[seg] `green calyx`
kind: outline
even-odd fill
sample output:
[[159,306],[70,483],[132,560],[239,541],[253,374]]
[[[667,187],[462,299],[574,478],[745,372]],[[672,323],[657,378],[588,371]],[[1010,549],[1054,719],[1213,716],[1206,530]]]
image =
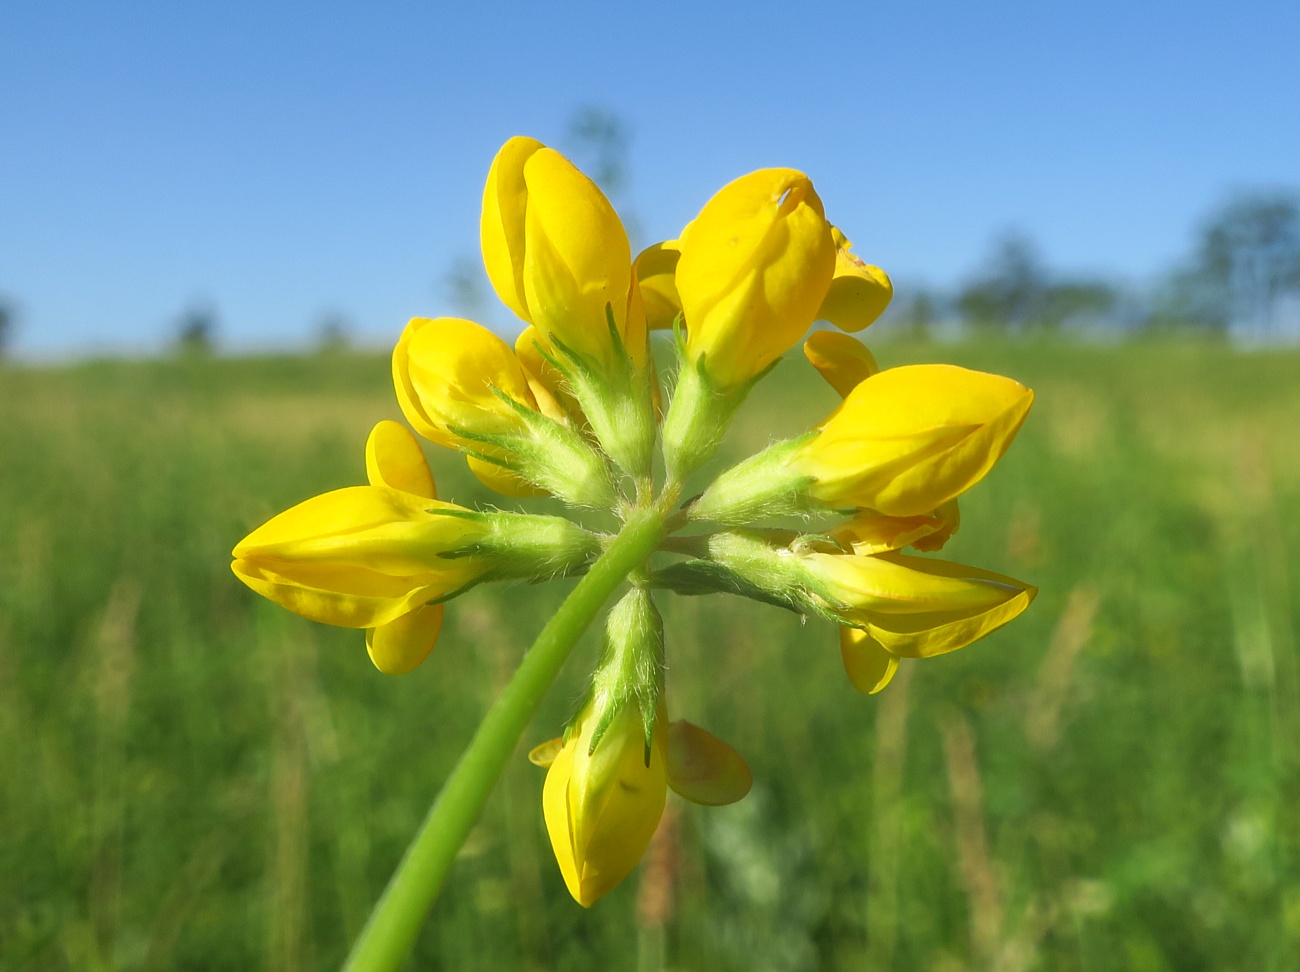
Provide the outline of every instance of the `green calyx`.
[[652,389],[654,379],[648,357],[645,366],[639,366],[628,351],[617,328],[611,307],[606,304],[606,315],[612,347],[612,364],[602,364],[568,346],[554,335],[548,336],[560,356],[551,355],[538,342],[537,349],[565,379],[571,392],[582,408],[592,433],[604,451],[623,472],[639,481],[649,480],[656,434]]
[[[662,618],[647,588],[635,585],[610,611],[607,619],[605,647],[600,661],[592,676],[587,697],[578,712],[590,711],[590,717],[597,720],[590,744],[593,754],[610,727],[629,705],[637,706],[643,726],[647,766],[663,688],[664,672],[664,639]],[[572,723],[566,733],[566,737],[575,728]]]
[[497,397],[511,406],[524,422],[527,434],[488,434],[457,428],[451,430],[461,438],[484,444],[487,448],[480,451],[465,449],[467,454],[502,467],[575,507],[598,509],[608,509],[616,503],[618,495],[609,466],[603,455],[575,430],[523,405],[498,389],[492,388]]
[[655,572],[653,582],[655,586],[686,595],[728,593],[784,608],[800,615],[816,615],[843,625],[846,606],[838,603],[806,568],[795,549],[806,538],[790,531],[755,531],[722,531],[709,537],[706,557],[685,561]]
[[492,563],[488,579],[518,579],[541,580],[578,573],[586,569],[601,551],[601,538],[563,517],[502,512],[487,512],[477,514],[487,533],[455,555],[481,558]]
[[802,436],[778,442],[722,473],[688,509],[690,520],[708,520],[729,525],[742,525],[770,518],[806,514],[817,509],[806,499],[806,491],[814,478],[798,470],[794,461],[799,449],[819,433],[815,430]]
[[736,411],[745,400],[751,389],[779,363],[779,358],[749,381],[737,387],[727,388],[718,384],[711,376],[704,358],[694,363],[688,360],[679,317],[673,324],[679,367],[677,381],[662,429],[665,463],[670,480],[681,482],[713,458]]

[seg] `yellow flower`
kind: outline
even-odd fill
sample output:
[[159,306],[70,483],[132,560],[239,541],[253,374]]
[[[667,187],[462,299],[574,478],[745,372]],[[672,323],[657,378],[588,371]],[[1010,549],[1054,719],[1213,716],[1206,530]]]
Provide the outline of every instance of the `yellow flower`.
[[455,318],[413,319],[404,329],[392,356],[393,375],[399,403],[411,426],[434,443],[466,451],[470,469],[484,484],[507,495],[527,497],[552,493],[577,505],[605,506],[613,501],[613,489],[605,460],[566,424],[567,414],[551,395],[543,411],[533,390],[547,392],[545,371],[528,372],[513,349],[498,337],[475,322]]
[[837,537],[803,536],[785,531],[725,531],[709,535],[700,559],[675,564],[655,573],[658,585],[686,594],[728,592],[783,606],[802,614],[816,614],[842,625],[862,628],[893,654],[909,657],[927,657],[961,648],[1010,620],[1027,608],[1037,589],[1005,576],[950,562],[901,554],[895,551],[872,554],[845,552]]
[[632,702],[617,715],[592,751],[592,739],[598,722],[591,704],[579,716],[567,740],[556,739],[535,748],[529,758],[548,769],[543,795],[544,815],[549,837],[567,887],[574,899],[587,908],[623,880],[644,854],[662,815],[668,787],[692,802],[713,806],[735,802],[748,794],[753,778],[743,758],[722,740],[685,720],[669,724],[661,708],[647,751],[644,724],[639,706]]
[[492,163],[484,193],[480,239],[487,273],[498,295],[523,320],[534,325],[545,342],[553,339],[607,367],[617,364],[607,318],[607,305],[623,342],[638,365],[645,361],[644,320],[629,322],[628,307],[631,284],[631,256],[626,233],[612,205],[596,185],[559,153],[530,138],[515,137],[506,142]]
[[843,352],[843,337],[814,341],[811,357],[840,389],[849,389],[844,401],[816,430],[800,438],[777,443],[720,475],[688,512],[693,519],[710,519],[729,524],[751,523],[760,518],[856,507],[898,517],[924,516],[941,507],[981,480],[1008,448],[1022,424],[1033,401],[1033,392],[1011,379],[948,365],[915,365],[884,370],[857,380],[871,365]]
[[486,532],[478,522],[459,515],[460,507],[387,487],[365,486],[340,489],[312,498],[280,514],[252,532],[234,550],[233,572],[250,588],[306,618],[345,627],[372,628],[383,626],[471,582],[491,565],[473,557],[444,558],[442,554],[471,545]]
[[[964,646],[955,629],[949,630],[950,622],[986,617],[994,611],[1004,622],[1022,611],[1034,589],[1008,577],[949,562],[894,553],[871,555],[812,552],[801,556],[803,569],[816,581],[815,594],[827,600],[832,609],[843,621],[865,625],[874,637],[878,629],[886,635],[877,639],[894,645],[897,654],[914,654],[922,658]],[[906,635],[932,631],[944,627],[956,640],[923,639],[924,647],[911,647]],[[1013,600],[1019,604],[1010,615],[1005,615],[1004,607]],[[969,633],[971,626],[962,626],[961,631]]]
[[687,327],[687,362],[693,367],[702,367],[717,387],[726,391],[745,385],[806,334],[830,287],[835,268],[837,250],[820,200],[807,176],[797,170],[776,168],[757,171],[729,183],[708,202],[680,240],[681,254],[674,277]]
[[[493,391],[493,387],[528,408],[538,407],[524,371],[510,347],[496,335],[474,322],[456,318],[414,318],[407,324],[392,354],[392,371],[399,404],[407,420],[424,438],[449,448],[467,448],[500,458],[502,449],[462,434],[527,437],[529,430],[521,415]],[[500,465],[472,456],[467,460],[474,475],[496,491],[515,496],[537,496],[545,493]]]
[[821,427],[795,454],[790,467],[811,478],[807,493],[816,503],[829,508],[862,507],[897,516],[925,515],[979,482],[1005,452],[1027,415],[1034,393],[1011,379],[948,365],[917,365],[884,370],[859,383]]
[[878,319],[892,299],[893,289],[890,279],[880,268],[867,264],[851,252],[852,244],[838,228],[832,227],[836,250],[836,260],[833,278],[816,318],[829,321],[842,330],[853,332],[860,331]]
[[927,658],[962,648],[1014,619],[1030,605],[1038,589],[998,574],[950,562],[894,554],[870,557],[856,556],[839,558],[853,567],[835,566],[831,572],[840,575],[832,589],[843,596],[847,585],[854,589],[850,595],[860,607],[845,616],[861,626],[840,628],[841,657],[851,684],[867,695],[883,690],[896,672],[898,657]]

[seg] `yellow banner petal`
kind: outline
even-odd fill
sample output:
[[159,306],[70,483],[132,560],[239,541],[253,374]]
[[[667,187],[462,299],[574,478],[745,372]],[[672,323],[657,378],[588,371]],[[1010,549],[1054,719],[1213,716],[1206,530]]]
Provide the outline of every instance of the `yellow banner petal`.
[[524,287],[525,219],[528,195],[523,167],[529,158],[544,147],[538,140],[517,135],[508,140],[499,151],[491,166],[484,192],[480,229],[482,252],[486,271],[499,298],[524,321],[531,322]]
[[388,419],[375,424],[367,440],[365,454],[368,481],[373,486],[382,486],[407,492],[419,496],[436,499],[436,490],[432,474],[416,437],[404,426]]
[[366,643],[369,656],[377,669],[386,674],[397,675],[409,673],[422,663],[435,645],[442,625],[444,608],[442,604],[422,606],[386,624],[366,630]]
[[804,344],[804,353],[809,361],[841,397],[846,396],[863,381],[881,371],[869,349],[861,342],[846,334],[833,331],[814,331]]
[[843,664],[849,680],[856,689],[866,695],[872,695],[882,691],[889,683],[898,669],[898,658],[870,636],[867,632],[860,629],[842,626],[840,630],[840,645]]
[[886,273],[878,267],[867,264],[851,252],[852,244],[836,229],[834,236],[836,243],[836,263],[832,281],[817,315],[817,319],[829,321],[843,331],[856,332],[862,330],[880,317],[892,299],[893,291],[892,283]]
[[829,287],[835,267],[835,246],[818,197],[806,175],[793,169],[763,169],[742,177],[724,187],[708,201],[682,241],[675,281],[686,321],[688,358],[694,365],[703,360],[709,376],[723,389],[736,388],[750,380],[803,337],[814,319]]

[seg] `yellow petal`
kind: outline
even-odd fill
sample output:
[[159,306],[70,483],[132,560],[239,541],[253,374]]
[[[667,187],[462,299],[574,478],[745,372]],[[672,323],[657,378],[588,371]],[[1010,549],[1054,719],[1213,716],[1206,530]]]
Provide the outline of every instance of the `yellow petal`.
[[442,625],[444,609],[442,604],[422,606],[386,624],[366,630],[367,651],[375,667],[385,674],[394,675],[406,674],[418,667],[430,653],[436,642]]
[[931,514],[911,517],[893,517],[862,510],[856,518],[834,529],[831,535],[840,543],[851,547],[855,553],[866,555],[898,550],[911,545],[926,552],[940,549],[958,528],[960,520],[957,501],[953,500]]
[[478,480],[489,488],[503,495],[519,498],[536,498],[548,495],[546,491],[528,482],[509,470],[497,464],[469,456],[466,462],[471,472]]
[[645,316],[647,327],[652,330],[672,328],[674,320],[681,312],[681,301],[677,291],[675,273],[680,254],[680,243],[676,240],[669,240],[649,246],[639,254],[634,263],[634,275],[639,284],[645,307]]
[[833,331],[814,331],[804,345],[804,352],[809,361],[841,397],[847,396],[859,383],[881,371],[874,357],[865,345],[846,334]]
[[325,564],[290,564],[237,560],[231,565],[235,575],[252,590],[303,617],[323,623],[352,628],[371,628],[389,623],[427,602],[450,592],[473,578],[459,573],[396,576],[360,569],[341,569]]
[[462,442],[453,430],[461,428],[482,434],[521,434],[524,428],[520,417],[492,391],[493,386],[529,408],[537,407],[525,375],[511,348],[497,336],[474,322],[455,318],[415,319],[407,325],[394,351],[392,362],[395,388],[401,409],[412,426],[423,436],[441,445],[455,448]]
[[585,907],[589,907],[597,899],[584,900],[583,892],[573,840],[573,827],[570,814],[569,790],[572,773],[574,746],[565,745],[552,760],[543,787],[543,806],[544,820],[553,851],[567,888],[573,898]]
[[872,617],[901,614],[932,614],[938,612],[977,612],[998,606],[1017,595],[1024,587],[1014,580],[937,560],[887,553],[871,556],[818,553],[802,555],[802,561],[836,601]]
[[917,365],[884,370],[857,385],[794,459],[794,467],[815,479],[808,492],[818,501],[830,507],[862,506],[893,516],[923,515],[949,501],[982,479],[1010,445],[1033,401],[1033,392],[1011,379],[947,365]]
[[854,687],[864,694],[873,695],[884,689],[892,679],[898,667],[898,658],[873,639],[868,633],[860,629],[842,626],[840,630],[840,643],[842,659],[847,676]]
[[830,285],[835,265],[835,246],[818,197],[807,175],[792,169],[767,169],[753,172],[728,184],[710,199],[683,238],[675,279],[687,327],[688,358],[697,365],[703,359],[708,374],[724,390],[741,386],[773,362],[806,334]]
[[924,558],[890,555],[903,565],[972,582],[982,582],[1008,591],[1009,596],[1001,602],[983,609],[965,609],[907,614],[864,614],[869,633],[891,652],[903,657],[931,657],[964,647],[1012,620],[1025,610],[1035,597],[1038,589],[1006,576],[964,565]]
[[890,303],[893,293],[892,282],[882,269],[867,264],[851,252],[852,243],[835,229],[836,263],[832,281],[817,315],[818,319],[829,321],[842,330],[852,332],[860,331],[878,319]]
[[692,723],[683,720],[672,723],[669,727],[667,769],[669,786],[680,796],[697,804],[715,806],[730,804],[741,800],[752,788],[752,774],[743,757],[724,741]]
[[385,420],[375,425],[368,438],[365,452],[368,481],[373,486],[383,486],[432,499],[437,499],[433,477],[418,441],[407,428],[396,422]]
[[524,321],[531,321],[524,289],[525,218],[528,194],[524,178],[524,164],[544,146],[535,139],[517,136],[508,140],[499,151],[491,166],[484,192],[481,220],[481,245],[486,271],[499,298]]
[[361,486],[339,489],[311,498],[278,515],[249,534],[234,549],[235,558],[298,563],[314,562],[344,568],[353,566],[394,575],[412,575],[433,570],[453,570],[453,564],[439,555],[464,547],[482,535],[485,528],[479,522],[459,515],[464,508],[385,487]]
[[540,744],[532,749],[528,755],[529,761],[542,768],[549,768],[558,756],[564,745],[564,737],[556,737]]
[[550,767],[543,793],[544,815],[552,846],[569,891],[585,908],[616,886],[635,866],[646,849],[663,813],[667,787],[662,719],[657,726],[646,765],[644,734],[638,707],[632,703],[617,716],[593,753],[590,748],[596,721],[588,711]]
[[622,337],[626,339],[626,312],[631,279],[631,256],[626,233],[615,211],[599,188],[558,152],[543,147],[530,155],[524,167],[527,196],[523,284],[532,322],[545,336],[557,338],[569,347],[607,365],[614,362],[606,308],[610,308]]

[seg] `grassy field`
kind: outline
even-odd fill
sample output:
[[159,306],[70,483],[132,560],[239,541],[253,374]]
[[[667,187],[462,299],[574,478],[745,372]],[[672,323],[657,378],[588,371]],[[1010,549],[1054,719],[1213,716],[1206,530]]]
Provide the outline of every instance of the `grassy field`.
[[[1300,968],[1300,461],[1300,355],[1169,344],[1110,347],[1025,344],[882,347],[883,364],[944,359],[1006,373],[1037,389],[1036,409],[1008,457],[964,502],[963,528],[944,554],[1038,583],[1042,595],[1019,621],[967,650],[905,668],[882,696],[859,697],[843,677],[831,626],[735,599],[667,599],[670,706],[736,745],[756,772],[753,795],[731,808],[708,810],[674,802],[647,865],[588,913],[569,900],[544,838],[540,773],[522,755],[561,727],[598,647],[589,634],[521,746],[423,934],[412,969],[1007,970],[1288,970]],[[416,674],[392,680],[371,668],[359,633],[311,625],[253,596],[230,575],[228,551],[254,524],[309,495],[365,480],[361,446],[373,421],[399,416],[382,356],[162,361],[0,371],[0,969],[316,969],[336,966],[482,711],[569,585],[477,589],[451,606],[438,650]],[[802,363],[786,362],[744,408],[730,441],[733,458],[819,418],[834,397]],[[485,500],[453,454],[430,454],[444,497]]]

